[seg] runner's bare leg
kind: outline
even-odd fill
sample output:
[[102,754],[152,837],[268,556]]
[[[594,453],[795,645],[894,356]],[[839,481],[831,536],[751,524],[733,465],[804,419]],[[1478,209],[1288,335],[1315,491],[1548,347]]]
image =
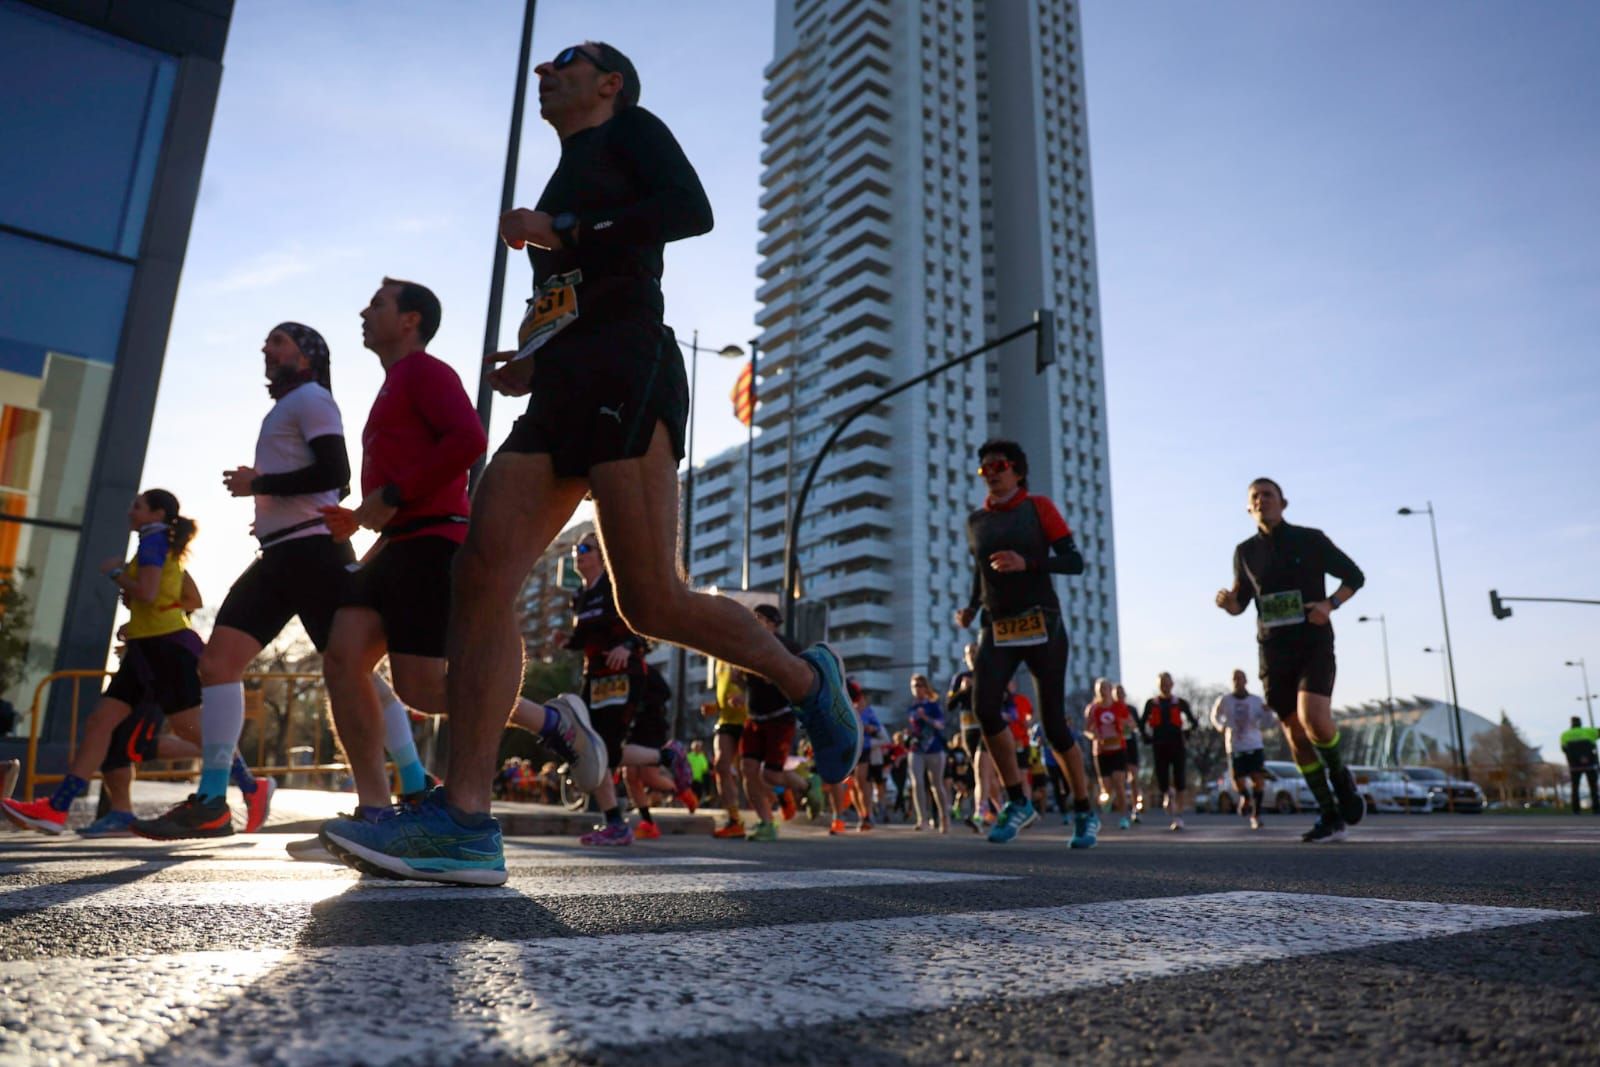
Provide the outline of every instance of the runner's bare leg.
[[582,479],[557,479],[549,454],[501,454],[492,459],[474,495],[468,537],[455,558],[448,646],[448,700],[452,735],[445,791],[448,802],[467,812],[488,812],[501,734],[518,699],[525,655],[514,604],[529,571],[574,512],[588,487]]
[[696,650],[771,680],[792,701],[804,700],[815,685],[815,673],[807,663],[787,651],[750,610],[733,600],[691,591],[679,571],[677,538],[679,485],[668,430],[658,422],[645,456],[599,464],[590,469],[589,484],[594,497],[600,540],[613,577],[619,611],[631,628],[640,634]]

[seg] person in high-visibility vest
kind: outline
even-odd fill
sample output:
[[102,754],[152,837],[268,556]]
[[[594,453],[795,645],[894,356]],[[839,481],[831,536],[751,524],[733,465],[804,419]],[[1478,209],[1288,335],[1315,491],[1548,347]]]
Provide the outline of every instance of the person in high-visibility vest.
[[1579,716],[1572,716],[1571,727],[1561,734],[1560,743],[1569,766],[1572,811],[1576,814],[1580,811],[1580,784],[1582,779],[1587,778],[1590,798],[1590,810],[1592,814],[1600,814],[1600,793],[1597,789],[1597,781],[1600,777],[1600,731],[1593,727],[1584,727]]

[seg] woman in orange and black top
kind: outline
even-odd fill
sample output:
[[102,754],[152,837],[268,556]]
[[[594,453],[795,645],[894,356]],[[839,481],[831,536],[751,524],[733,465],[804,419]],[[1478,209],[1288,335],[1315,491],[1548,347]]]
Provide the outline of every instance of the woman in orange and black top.
[[1070,778],[1075,796],[1073,847],[1092,847],[1098,827],[1089,798],[1082,753],[1065,718],[1065,681],[1070,646],[1051,578],[1056,574],[1081,574],[1085,566],[1068,526],[1050,500],[1027,493],[1027,456],[1016,442],[997,440],[984,443],[979,450],[979,473],[989,490],[984,505],[970,514],[966,529],[975,564],[972,592],[968,605],[955,613],[957,624],[964,627],[980,618],[981,632],[974,669],[973,705],[988,748],[995,760],[1009,799],[988,839],[1003,844],[1038,818],[1027,797],[1012,737],[1003,715],[1007,687],[1018,667],[1026,664],[1034,678],[1044,735]]

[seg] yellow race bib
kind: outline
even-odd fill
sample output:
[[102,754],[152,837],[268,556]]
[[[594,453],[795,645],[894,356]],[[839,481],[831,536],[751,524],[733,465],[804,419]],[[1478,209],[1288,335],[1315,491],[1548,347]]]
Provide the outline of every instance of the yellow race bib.
[[995,646],[1000,647],[1023,647],[1047,643],[1049,639],[1044,611],[1036,608],[1022,614],[995,619],[992,626]]
[[594,708],[601,708],[625,705],[628,701],[630,690],[630,680],[627,673],[596,678],[591,680],[589,707]]
[[528,309],[519,327],[519,348],[516,359],[522,359],[530,356],[578,317],[576,287],[582,280],[581,271],[576,270],[547,278],[528,301]]

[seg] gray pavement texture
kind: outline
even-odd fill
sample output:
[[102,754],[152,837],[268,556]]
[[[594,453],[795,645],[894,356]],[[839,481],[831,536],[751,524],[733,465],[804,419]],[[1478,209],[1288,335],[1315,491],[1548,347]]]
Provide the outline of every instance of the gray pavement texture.
[[837,838],[796,825],[774,846],[679,836],[614,850],[579,850],[568,837],[508,841],[511,884],[503,890],[440,889],[361,878],[337,865],[288,860],[281,833],[169,845],[0,833],[0,1063],[607,1064],[1241,1063],[1597,1063],[1600,1046],[1600,818],[1397,816],[1367,820],[1344,845],[1300,845],[1304,817],[1273,819],[1256,835],[1229,817],[1195,817],[1181,835],[1151,826],[1108,833],[1092,852],[1068,851],[1062,827],[1042,822],[1010,846],[992,846],[963,830],[946,838],[895,827]]

